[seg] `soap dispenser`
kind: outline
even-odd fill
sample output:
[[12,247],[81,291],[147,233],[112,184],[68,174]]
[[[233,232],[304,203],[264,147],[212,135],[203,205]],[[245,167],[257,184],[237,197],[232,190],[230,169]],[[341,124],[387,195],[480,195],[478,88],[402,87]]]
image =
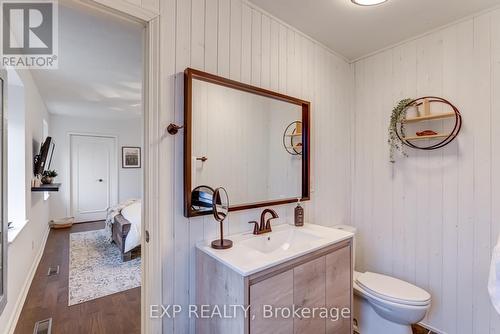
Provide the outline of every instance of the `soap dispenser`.
[[295,226],[303,226],[304,224],[304,210],[300,203],[301,199],[299,197],[298,200],[297,205],[295,209],[294,222]]

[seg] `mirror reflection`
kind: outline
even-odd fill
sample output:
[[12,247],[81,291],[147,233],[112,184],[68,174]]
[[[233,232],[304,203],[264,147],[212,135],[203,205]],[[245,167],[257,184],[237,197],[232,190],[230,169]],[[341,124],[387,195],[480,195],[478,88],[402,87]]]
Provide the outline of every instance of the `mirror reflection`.
[[213,201],[213,206],[214,216],[217,221],[221,222],[225,220],[228,214],[229,210],[229,200],[228,195],[225,189],[223,188],[217,188],[214,194]]
[[302,197],[302,155],[297,153],[302,151],[301,144],[302,136],[300,123],[302,119],[302,107],[296,104],[227,87],[193,78],[192,83],[192,141],[191,172],[191,191],[202,185],[223,185],[231,195],[231,207],[235,206],[268,201]]
[[196,212],[211,212],[213,209],[213,203],[214,189],[208,186],[203,185],[197,187],[192,191],[191,198],[191,209]]

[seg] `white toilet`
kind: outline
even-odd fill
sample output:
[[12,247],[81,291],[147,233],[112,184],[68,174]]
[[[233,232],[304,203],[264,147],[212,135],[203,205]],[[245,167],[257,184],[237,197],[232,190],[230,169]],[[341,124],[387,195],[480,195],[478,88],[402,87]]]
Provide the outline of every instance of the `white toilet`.
[[[383,333],[398,334],[412,334],[411,324],[415,324],[423,319],[431,303],[431,297],[429,293],[424,290],[409,283],[389,276],[369,272],[361,273],[355,271],[353,279],[354,299],[354,305],[353,314],[355,329],[361,334],[379,334]],[[334,228],[345,230],[356,234],[356,228],[348,225],[338,225]],[[354,240],[353,253],[357,244]]]

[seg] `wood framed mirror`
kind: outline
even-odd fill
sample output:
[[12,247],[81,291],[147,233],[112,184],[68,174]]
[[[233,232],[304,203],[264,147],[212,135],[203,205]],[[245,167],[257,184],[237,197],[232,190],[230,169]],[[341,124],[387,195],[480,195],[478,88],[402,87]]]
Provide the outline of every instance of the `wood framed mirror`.
[[[213,188],[224,187],[232,199],[229,211],[235,211],[296,202],[299,198],[302,202],[310,199],[310,103],[300,99],[224,78],[187,67],[185,71],[184,102],[184,212],[186,217],[191,217],[212,214],[211,210],[193,206],[192,194],[194,189],[202,185],[209,186]],[[293,132],[287,131],[291,123],[300,124]],[[293,136],[294,140],[284,140],[288,136]],[[291,143],[293,151],[285,143]],[[289,151],[301,153],[290,155]]]

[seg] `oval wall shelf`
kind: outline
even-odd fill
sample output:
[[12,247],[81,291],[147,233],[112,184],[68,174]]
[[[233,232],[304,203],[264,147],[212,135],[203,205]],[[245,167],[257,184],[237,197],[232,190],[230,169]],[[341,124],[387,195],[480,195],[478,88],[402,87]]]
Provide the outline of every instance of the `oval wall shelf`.
[[302,130],[302,121],[294,121],[287,126],[283,134],[283,145],[286,151],[291,155],[302,155],[302,147],[303,149],[302,138],[303,135]]
[[[427,150],[433,150],[441,148],[452,142],[459,135],[462,125],[462,117],[460,111],[450,102],[443,98],[431,96],[427,96],[413,100],[406,105],[405,110],[411,107],[416,107],[419,112],[419,116],[406,118],[400,123],[396,125],[396,134],[403,144],[414,149]],[[408,124],[429,121],[444,120],[446,119],[454,119],[455,121],[452,129],[443,133],[434,133],[426,135],[406,136],[403,133],[402,128],[404,124]],[[430,110],[432,103],[438,103],[446,105],[450,107],[453,111],[442,113],[438,113],[432,114]],[[432,143],[424,146],[415,144],[416,142],[425,140],[432,141]]]

